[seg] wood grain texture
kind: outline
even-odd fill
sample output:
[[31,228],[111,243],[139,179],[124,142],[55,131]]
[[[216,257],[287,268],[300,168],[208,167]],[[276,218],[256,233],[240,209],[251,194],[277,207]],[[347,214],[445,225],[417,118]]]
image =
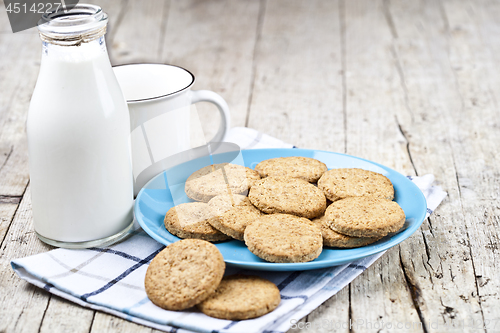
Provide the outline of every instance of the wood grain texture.
[[499,100],[500,96],[500,66],[498,57],[495,53],[499,48],[497,39],[492,35],[500,29],[500,25],[495,15],[500,9],[498,4],[488,1],[477,3],[465,3],[454,1],[445,1],[443,5],[444,16],[449,28],[449,57],[461,106],[458,118],[455,113],[448,112],[447,118],[453,121],[455,126],[450,127],[450,140],[454,156],[463,214],[467,233],[467,244],[470,248],[471,261],[473,265],[481,317],[487,332],[500,330],[500,310],[498,306],[500,300],[499,261],[499,224],[500,171],[499,167],[500,158],[498,146],[500,135],[498,128],[500,124]]
[[41,323],[39,332],[42,333],[62,332],[83,333],[88,333],[90,330],[95,311],[87,309],[56,296],[51,295]]
[[168,0],[156,0],[154,1],[129,1],[123,2],[120,14],[115,20],[119,26],[115,26],[109,39],[110,57],[113,65],[136,63],[159,63],[163,41],[170,3]]
[[124,320],[104,313],[96,312],[95,318],[94,318],[90,332],[91,333],[123,332],[124,333],[146,333],[161,332],[147,327],[130,322]]
[[296,323],[296,328],[289,329],[288,333],[310,332],[319,333],[330,333],[328,332],[345,333],[350,332],[349,327],[349,298],[350,288],[346,287],[326,301],[319,307],[303,318]]
[[[195,75],[196,81],[193,90],[204,89],[211,90],[221,95],[229,105],[232,121],[232,126],[244,126],[246,118],[251,87],[253,54],[256,41],[259,17],[259,11],[263,2],[249,0],[240,1],[222,0],[214,1],[192,0],[185,1],[173,1],[170,5],[163,39],[161,61],[188,69]],[[206,103],[198,103],[196,106],[206,139],[210,140],[216,132],[220,119],[215,107]]]
[[268,1],[265,5],[264,17],[255,55],[255,71],[248,126],[303,148],[325,149],[340,152],[344,152],[344,119],[342,105],[341,56],[340,43],[340,24],[338,14],[338,1]]
[[[27,112],[32,91],[36,81],[40,60],[41,44],[37,34],[31,29],[19,34],[12,34],[5,11],[0,18],[0,53],[2,60],[0,64],[0,190],[0,217],[0,245],[2,245],[20,201],[26,189],[29,180],[25,126]],[[4,6],[3,1],[0,5]]]
[[[405,107],[403,91],[391,51],[392,36],[383,13],[382,1],[365,2],[361,1],[345,1],[345,51],[346,62],[345,66],[346,86],[346,153],[369,159],[386,165],[404,174],[413,174],[414,172],[407,150],[407,140],[401,132],[399,125],[399,118],[407,119],[411,117]],[[379,138],[379,141],[370,140],[369,138]]]
[[0,195],[23,195],[28,181],[28,163],[26,151],[25,124],[31,94],[37,78],[41,52],[41,44],[37,34],[19,34],[7,39],[8,34],[0,34],[0,42],[3,61],[0,64],[0,70],[2,74],[0,78]]
[[[440,208],[439,213],[434,215],[421,228],[423,240],[415,243],[402,243],[402,260],[412,285],[415,289],[414,295],[423,319],[428,322],[435,322],[444,328],[471,331],[477,330],[478,326],[461,327],[462,323],[479,322],[483,320],[480,301],[477,295],[475,272],[475,260],[468,245],[470,232],[463,211],[463,201],[457,178],[457,151],[451,146],[450,132],[462,127],[459,123],[463,117],[461,98],[457,89],[450,61],[448,24],[438,3],[405,3],[393,2],[389,9],[399,38],[395,48],[407,91],[408,105],[413,115],[413,122],[403,124],[411,143],[410,148],[412,159],[419,173],[433,173],[442,183],[448,192],[448,197]],[[425,9],[410,17],[407,12],[413,12],[425,4]],[[467,135],[467,125],[460,132]]]
[[49,293],[26,282],[26,281],[19,279],[10,266],[10,260],[31,255],[52,249],[52,247],[46,245],[38,240],[34,232],[31,222],[32,218],[31,203],[28,189],[26,194],[19,206],[14,219],[0,248],[0,298],[0,331],[5,332],[38,332],[43,317],[48,304],[49,297]]
[[[409,157],[407,147],[408,142],[401,132],[398,118],[410,118],[404,103],[404,95],[397,69],[391,52],[392,34],[384,16],[382,1],[365,2],[361,1],[345,1],[344,16],[345,14],[345,39],[346,125],[346,145],[348,154],[373,160],[393,168],[405,174],[415,174]],[[419,322],[418,312],[414,305],[401,263],[399,249],[395,247],[389,251],[358,278],[351,283],[351,320],[354,324],[353,331],[368,332],[376,332],[382,328],[383,323],[395,325],[400,322]],[[410,328],[407,332],[424,332],[423,328],[418,325]],[[369,138],[381,138],[376,141]]]
[[[16,211],[18,208],[21,197],[4,197],[4,199],[0,199],[0,245],[3,241]],[[4,200],[4,202],[1,201]]]
[[[2,245],[6,233],[9,228],[20,200],[24,193],[29,180],[26,139],[25,134],[25,125],[29,101],[37,78],[41,52],[41,43],[37,33],[33,33],[32,28],[24,33],[14,34],[9,30],[4,32],[2,27],[0,34],[0,54],[2,59],[0,65],[0,191],[1,203],[0,214],[0,245]],[[10,30],[8,23],[1,19],[0,26]]]

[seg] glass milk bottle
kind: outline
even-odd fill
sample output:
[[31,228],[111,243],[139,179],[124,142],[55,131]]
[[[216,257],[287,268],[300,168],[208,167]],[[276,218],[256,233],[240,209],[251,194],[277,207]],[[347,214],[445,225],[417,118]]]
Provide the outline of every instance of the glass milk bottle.
[[31,195],[35,231],[42,241],[59,247],[80,248],[109,244],[123,236],[133,224],[133,182],[130,147],[130,123],[127,105],[113,72],[108,56],[104,38],[108,17],[98,6],[79,4],[67,12],[58,12],[44,15],[41,20],[46,22],[38,26],[42,44],[42,57],[39,75],[30,105],[27,122]]

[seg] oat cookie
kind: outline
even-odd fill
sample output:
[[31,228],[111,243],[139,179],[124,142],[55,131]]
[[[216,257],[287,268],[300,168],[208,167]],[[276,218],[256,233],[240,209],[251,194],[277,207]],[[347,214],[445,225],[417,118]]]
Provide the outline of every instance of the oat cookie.
[[301,179],[284,177],[267,177],[256,182],[249,192],[249,198],[252,204],[265,213],[282,213],[295,215],[308,218],[313,218],[322,215],[326,208],[326,199],[322,191],[315,186]]
[[393,186],[389,179],[381,174],[371,171],[355,168],[341,168],[339,169],[332,169],[324,173],[318,181],[318,187],[324,192],[326,197],[332,201],[334,201],[348,197],[363,196],[371,196],[383,198],[389,200],[394,199],[394,191]]
[[192,202],[190,203],[184,203],[171,208],[167,213],[164,220],[165,227],[170,233],[181,238],[195,238],[210,241],[219,241],[229,239],[231,238],[211,226],[210,221],[216,219],[211,212],[208,204],[199,202]]
[[247,225],[248,225],[260,217],[262,213],[252,204],[248,198],[242,195],[218,195],[210,200],[208,204],[215,218],[207,220],[215,228],[225,234],[239,240],[243,240],[244,231]]
[[327,208],[325,215],[332,229],[343,234],[354,237],[381,237],[385,236],[389,233],[398,231],[404,225],[405,219],[405,214],[402,209],[396,202],[384,199],[372,197],[351,197],[336,201]]
[[314,219],[313,222],[317,224],[320,228],[322,233],[323,239],[323,246],[331,247],[344,248],[354,248],[364,246],[378,241],[382,237],[353,237],[341,234],[331,229],[329,225],[328,219],[324,216]]
[[282,263],[311,261],[318,257],[322,250],[323,241],[321,231],[319,227],[308,219],[286,214],[271,214],[269,215],[264,215],[248,226],[245,230],[244,237],[245,243],[251,252],[266,261]]
[[258,172],[249,168],[234,164],[225,163],[207,166],[191,174],[186,181],[185,186],[185,191],[188,197],[197,201],[207,202],[217,195],[224,194],[241,194],[246,195],[249,189],[256,181],[260,179]]
[[309,182],[314,183],[328,170],[326,165],[324,163],[312,158],[296,156],[290,157],[282,157],[265,160],[256,165],[255,170],[259,173],[261,177],[269,177],[267,176],[278,177],[283,176],[302,179]]
[[256,276],[234,275],[224,277],[216,291],[207,299],[196,306],[206,315],[217,318],[231,320],[244,320],[259,317],[272,311],[279,305],[281,299],[279,290],[275,284],[265,279]]
[[223,277],[225,269],[225,264],[222,255],[214,245],[205,241],[196,239],[180,240],[168,246],[157,255],[151,262],[147,270],[145,278],[145,289],[148,297],[155,305],[168,310],[182,310],[193,306],[206,299],[215,291]]

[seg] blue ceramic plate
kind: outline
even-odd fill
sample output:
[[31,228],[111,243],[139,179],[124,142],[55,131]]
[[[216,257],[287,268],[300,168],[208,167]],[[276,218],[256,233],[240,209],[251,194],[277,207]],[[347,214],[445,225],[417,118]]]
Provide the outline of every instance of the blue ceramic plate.
[[[419,227],[425,218],[427,206],[426,201],[421,191],[408,178],[385,166],[363,159],[343,154],[322,151],[302,149],[256,149],[241,151],[241,163],[253,169],[260,161],[276,157],[301,156],[314,158],[325,163],[329,169],[336,168],[360,168],[381,173],[390,179],[395,189],[395,200],[403,209],[406,215],[406,229],[390,237],[388,236],[370,245],[353,249],[324,248],[320,256],[311,262],[301,263],[272,263],[264,261],[250,252],[243,242],[235,240],[220,242],[215,244],[221,252],[226,263],[244,268],[259,270],[280,271],[307,270],[328,267],[342,264],[386,250],[400,243],[412,235]],[[166,212],[172,207],[182,202],[190,202],[184,193],[184,181],[193,172],[206,165],[206,159],[198,159],[183,164],[158,175],[149,182],[138,194],[135,205],[135,215],[143,230],[160,243],[167,245],[180,240],[165,229],[163,222]]]

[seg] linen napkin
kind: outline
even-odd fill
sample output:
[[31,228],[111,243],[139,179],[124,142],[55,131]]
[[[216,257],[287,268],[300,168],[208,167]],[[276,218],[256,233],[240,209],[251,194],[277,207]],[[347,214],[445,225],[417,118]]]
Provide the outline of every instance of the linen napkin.
[[[112,314],[130,321],[168,332],[200,332],[243,333],[260,332],[275,333],[286,332],[294,322],[308,314],[348,284],[381,256],[384,252],[339,266],[308,271],[288,272],[249,271],[228,266],[225,274],[244,273],[260,276],[274,282],[280,290],[281,302],[276,310],[259,318],[239,321],[222,320],[209,317],[194,309],[176,312],[164,310],[152,304],[147,297],[144,288],[144,278],[149,262],[165,247],[146,235],[137,224],[127,239],[110,247],[79,250],[58,249],[24,258],[14,260],[10,263],[15,272],[23,279],[54,294],[83,306]],[[290,148],[294,146],[249,128],[233,128],[228,134],[227,141],[238,144],[242,149],[261,148]],[[432,186],[434,175],[427,175],[422,177],[409,177],[423,192],[427,200],[427,216],[429,216],[447,194],[439,186]]]

